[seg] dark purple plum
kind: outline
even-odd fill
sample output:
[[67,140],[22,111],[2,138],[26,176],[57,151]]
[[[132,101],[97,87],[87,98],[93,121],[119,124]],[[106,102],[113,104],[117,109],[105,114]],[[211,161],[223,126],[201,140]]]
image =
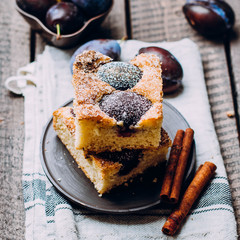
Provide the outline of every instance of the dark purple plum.
[[61,2],[54,5],[47,11],[46,18],[46,26],[52,31],[59,34],[57,35],[59,36],[65,34],[69,34],[73,33],[81,28],[84,24],[84,15],[80,9],[74,4],[69,2]]
[[177,90],[181,86],[183,75],[183,71],[181,66],[177,59],[168,51],[165,49],[153,46],[149,47],[139,49],[139,54],[143,53],[147,53],[154,54],[158,56],[160,60],[162,69],[163,89],[164,94],[165,93],[171,93]]
[[20,8],[28,13],[29,13],[41,19],[44,19],[45,15],[47,11],[52,5],[56,4],[57,0],[17,0],[17,4]]
[[96,16],[107,11],[109,8],[112,2],[112,0],[72,0],[73,4],[74,3],[80,8],[84,11],[87,16],[92,17]]
[[95,39],[97,40],[92,40],[87,42],[79,47],[74,53],[71,58],[70,63],[71,72],[72,72],[73,64],[77,55],[81,53],[86,50],[92,50],[97,51],[105,55],[110,57],[115,61],[119,60],[121,52],[121,48],[117,41],[116,40],[108,39]]
[[227,32],[232,29],[235,21],[235,15],[232,9],[229,4],[223,1],[211,1],[198,0],[186,3],[183,7],[183,11],[187,20],[192,27],[197,31],[203,35],[208,36],[218,36],[223,35]]

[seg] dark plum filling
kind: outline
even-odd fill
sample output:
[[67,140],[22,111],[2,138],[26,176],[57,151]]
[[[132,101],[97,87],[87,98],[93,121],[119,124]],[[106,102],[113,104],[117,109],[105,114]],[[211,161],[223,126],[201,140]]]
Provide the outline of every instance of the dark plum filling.
[[122,164],[122,166],[119,172],[119,175],[125,175],[127,174],[134,168],[139,164],[139,159],[141,152],[141,150],[132,150],[126,149],[120,152],[105,152],[98,154],[98,156],[104,159],[114,161],[114,162],[118,162]]
[[99,104],[101,110],[111,117],[115,118],[118,122],[123,122],[123,126],[120,125],[120,131],[124,131],[129,130],[130,127],[136,125],[137,123],[144,114],[149,110],[152,105],[151,101],[150,101],[146,98],[136,93],[130,92],[120,91],[116,91],[109,95],[105,95],[101,100]]

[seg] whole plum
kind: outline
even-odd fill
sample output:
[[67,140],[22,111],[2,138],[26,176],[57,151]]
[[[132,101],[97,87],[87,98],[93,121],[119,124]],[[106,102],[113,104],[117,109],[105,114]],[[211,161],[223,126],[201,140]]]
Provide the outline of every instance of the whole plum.
[[29,13],[41,19],[43,19],[44,18],[46,13],[49,8],[57,2],[57,0],[40,0],[42,1],[36,0],[17,0],[17,4],[20,8],[28,13]]
[[110,6],[112,1],[110,0],[72,0],[72,2],[76,4],[78,6],[84,11],[87,16],[92,17],[96,16],[108,10]]
[[119,60],[121,52],[121,48],[119,44],[116,40],[110,39],[95,39],[97,40],[92,40],[87,42],[79,47],[74,53],[71,58],[70,63],[70,68],[72,73],[73,64],[75,61],[76,56],[86,50],[92,50],[97,51],[112,58],[115,61]]
[[84,18],[83,14],[77,6],[72,3],[68,2],[59,2],[48,9],[46,16],[46,26],[55,33],[56,31],[59,37],[62,34],[68,34],[72,33],[76,31],[82,27],[84,23]]
[[235,21],[235,15],[233,10],[230,5],[226,2],[217,0],[208,1],[200,0],[196,0],[191,2],[186,3],[183,7],[183,12],[187,20],[192,27],[197,31],[203,35],[208,36],[218,36],[223,35],[227,32],[232,29]]
[[181,66],[177,59],[170,52],[165,49],[153,46],[149,47],[139,49],[139,54],[143,53],[147,53],[154,54],[158,56],[160,60],[162,69],[163,89],[164,94],[165,93],[171,93],[177,90],[181,85],[182,80],[183,76],[183,71]]

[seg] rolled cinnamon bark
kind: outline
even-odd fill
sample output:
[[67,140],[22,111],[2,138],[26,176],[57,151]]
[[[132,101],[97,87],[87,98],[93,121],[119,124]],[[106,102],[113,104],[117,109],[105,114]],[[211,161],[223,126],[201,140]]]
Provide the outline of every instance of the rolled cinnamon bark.
[[178,161],[182,148],[182,144],[184,135],[184,131],[180,129],[181,130],[178,130],[174,139],[173,144],[171,149],[169,158],[165,173],[164,177],[161,191],[160,196],[161,200],[165,201],[169,201],[169,199],[171,192],[172,185],[176,168]]
[[175,233],[179,228],[183,220],[186,216],[194,203],[200,194],[204,187],[209,181],[212,177],[215,172],[216,168],[217,168],[216,165],[210,162],[205,162],[204,164],[200,166],[196,173],[194,178],[184,194],[184,195],[180,204],[178,208],[169,216],[162,229],[163,233],[167,234],[168,235],[173,236]]
[[175,203],[177,203],[178,202],[181,190],[182,183],[186,168],[188,159],[191,149],[191,147],[193,139],[194,132],[191,128],[187,128],[185,131],[184,137],[183,140],[181,153],[179,157],[178,163],[176,169],[172,186],[170,197],[170,202]]

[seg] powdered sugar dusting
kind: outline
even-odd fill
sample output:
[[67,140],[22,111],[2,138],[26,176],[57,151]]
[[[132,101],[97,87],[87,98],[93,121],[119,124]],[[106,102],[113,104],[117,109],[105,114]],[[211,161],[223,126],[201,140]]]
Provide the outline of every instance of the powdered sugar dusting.
[[98,78],[96,73],[98,69],[101,65],[105,64],[111,61],[112,59],[100,53],[93,51],[84,51],[83,53],[77,56],[73,68],[73,78],[72,83],[74,87],[75,91],[75,104],[79,105],[80,104],[89,103],[93,104],[97,102],[101,99],[103,95],[112,93],[111,92],[115,89],[107,83],[102,81]]
[[106,63],[106,64],[99,67],[97,74],[102,81],[106,82],[116,89],[117,90],[126,90],[135,86],[142,76],[142,72],[138,67],[128,63],[122,62],[109,62],[111,63]]
[[130,63],[138,67],[142,70],[143,74],[141,81],[138,82],[135,87],[130,90],[144,96],[150,100],[152,101],[152,103],[162,102],[163,91],[162,90],[161,66],[159,60],[159,59],[156,55],[152,54],[141,54],[137,56],[130,62]]
[[[120,127],[124,127],[134,125],[138,127],[150,126],[160,126],[162,119],[162,89],[161,68],[159,58],[152,54],[141,54],[135,57],[130,63],[131,64],[117,62],[116,65],[112,64],[111,60],[112,59],[102,54],[94,51],[86,51],[76,57],[76,61],[73,68],[74,72],[72,82],[75,90],[74,101],[74,107],[77,119],[90,119],[103,122],[110,125],[116,124]],[[128,104],[124,103],[123,105],[130,106],[129,108],[123,108],[119,111],[121,116],[120,120],[103,111],[99,106],[100,101],[107,96],[119,91],[115,88],[126,88],[125,87],[129,88],[127,92],[131,92],[137,95],[143,95],[139,98],[147,100],[150,103],[148,108],[141,108],[145,105],[140,100],[139,104],[135,103],[135,100],[130,100]],[[117,76],[121,73],[121,70],[116,71],[111,70],[109,66],[127,66],[126,77]],[[101,80],[98,71],[104,67],[110,71],[107,77],[109,82],[108,83]],[[108,105],[113,105],[111,109],[115,109],[119,108],[119,104],[115,103],[115,99],[111,99]],[[117,82],[117,86],[112,87],[109,83]],[[120,79],[120,81],[115,81],[115,78]],[[128,100],[123,98],[123,102]],[[125,80],[130,78],[130,81]],[[128,84],[125,86],[125,81]],[[133,106],[137,107],[134,110]],[[116,75],[113,77],[109,75]]]
[[149,100],[142,96],[138,94],[131,92],[116,91],[109,95],[105,95],[102,99],[99,105],[101,110],[105,112],[109,116],[114,118],[119,122],[123,121],[123,125],[125,128],[129,128],[130,126],[134,126],[140,120],[141,116],[145,114],[150,108],[152,104]]

